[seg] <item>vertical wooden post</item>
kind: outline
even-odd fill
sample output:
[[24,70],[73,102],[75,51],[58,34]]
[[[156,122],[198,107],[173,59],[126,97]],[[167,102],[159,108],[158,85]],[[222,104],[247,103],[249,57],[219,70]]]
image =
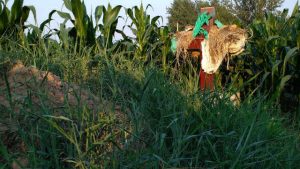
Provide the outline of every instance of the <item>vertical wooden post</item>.
[[[209,74],[205,73],[203,69],[201,67],[199,75],[200,82],[199,80],[199,85],[201,90],[208,90],[206,89],[213,91],[215,87],[214,84],[214,82],[215,74]],[[209,20],[209,25],[206,27],[208,32],[209,32],[211,26],[213,26],[216,13],[214,7],[203,7],[205,8],[200,8],[200,11],[201,13],[206,12],[213,17]],[[200,59],[200,63],[201,65],[201,61]],[[201,58],[202,59],[203,55]]]

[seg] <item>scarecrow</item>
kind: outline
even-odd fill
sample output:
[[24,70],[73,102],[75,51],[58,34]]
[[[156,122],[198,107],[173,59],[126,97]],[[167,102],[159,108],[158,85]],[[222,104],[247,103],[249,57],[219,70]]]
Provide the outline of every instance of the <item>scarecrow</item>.
[[175,36],[172,41],[172,49],[176,54],[177,61],[181,57],[185,58],[191,56],[196,58],[200,61],[200,65],[199,79],[200,89],[203,90],[207,89],[214,90],[214,76],[221,64],[225,59],[229,62],[230,57],[240,54],[244,49],[247,37],[246,31],[240,28],[235,25],[224,25],[219,21],[215,19],[215,8],[213,7],[200,8],[200,13],[194,27],[189,25],[185,30],[180,32],[176,32]]

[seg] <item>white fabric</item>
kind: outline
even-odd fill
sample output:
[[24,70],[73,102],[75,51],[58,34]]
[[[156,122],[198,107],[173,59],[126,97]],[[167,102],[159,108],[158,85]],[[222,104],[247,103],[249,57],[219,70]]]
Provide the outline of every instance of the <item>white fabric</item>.
[[223,60],[224,59],[216,59],[216,62],[218,62],[214,64],[211,58],[209,50],[209,37],[208,39],[204,39],[201,43],[202,50],[202,54],[201,67],[203,69],[205,73],[209,74],[213,74],[213,73],[217,72],[217,71]]
[[210,74],[215,72],[216,70],[213,64],[212,63],[209,51],[209,41],[206,39],[204,39],[201,43],[202,50],[202,54],[201,67],[204,71],[205,73],[209,73]]

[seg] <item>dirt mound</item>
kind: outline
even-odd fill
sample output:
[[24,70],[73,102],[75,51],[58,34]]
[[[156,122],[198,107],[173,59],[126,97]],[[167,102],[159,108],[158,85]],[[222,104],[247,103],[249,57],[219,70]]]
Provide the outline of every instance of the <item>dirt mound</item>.
[[[65,115],[66,110],[86,106],[96,116],[100,118],[106,118],[103,116],[110,116],[110,112],[113,111],[116,119],[111,127],[103,127],[99,133],[99,139],[106,137],[108,133],[114,132],[117,141],[113,143],[122,147],[121,141],[122,139],[119,129],[120,121],[123,123],[128,122],[125,114],[121,112],[121,107],[110,102],[98,98],[90,92],[75,84],[70,84],[62,81],[59,77],[48,71],[41,71],[34,67],[25,67],[22,63],[18,62],[14,64],[6,64],[0,68],[0,95],[0,141],[2,141],[9,151],[9,152],[19,154],[11,164],[11,168],[18,169],[22,166],[27,167],[28,165],[28,160],[26,156],[27,148],[24,141],[19,136],[17,132],[20,124],[22,123],[26,124],[24,117],[18,118],[18,114],[25,114],[29,112],[37,114],[49,114],[55,116]],[[109,142],[104,146],[103,151],[110,152],[114,144]],[[1,156],[0,158],[0,164],[5,161]],[[14,117],[10,117],[12,113]],[[38,139],[36,144],[38,145]]]
[[25,67],[22,63],[18,62],[19,63],[14,64],[10,70],[6,74],[6,81],[4,77],[0,77],[0,105],[8,109],[12,108],[16,113],[27,107],[33,108],[40,110],[46,109],[51,111],[53,113],[59,113],[63,112],[66,106],[73,107],[86,105],[90,110],[96,111],[99,100],[92,94],[86,90],[82,89],[78,86],[73,84],[69,84],[62,82],[60,78],[50,72],[46,71],[41,71],[33,67]]

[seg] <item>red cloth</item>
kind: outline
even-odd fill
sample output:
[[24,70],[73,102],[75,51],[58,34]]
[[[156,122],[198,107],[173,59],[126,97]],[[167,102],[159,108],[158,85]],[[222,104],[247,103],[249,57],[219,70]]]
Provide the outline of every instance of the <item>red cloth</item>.
[[203,71],[201,67],[201,69],[199,74],[200,88],[202,90],[206,90],[208,89],[212,91],[214,90],[214,74],[208,74]]
[[[200,67],[199,80],[199,86],[202,91],[205,90],[210,89],[208,90],[213,91],[214,89],[214,74],[209,74],[205,73],[203,69],[201,68]],[[195,37],[192,42],[191,42],[189,46],[189,50],[199,50],[200,54],[200,63],[198,64],[201,64],[202,56],[202,50],[201,43],[204,39],[204,36],[202,35],[198,35],[200,36]],[[210,28],[210,26],[208,25],[203,25],[203,28],[209,32]],[[213,23],[214,18],[209,21]]]

